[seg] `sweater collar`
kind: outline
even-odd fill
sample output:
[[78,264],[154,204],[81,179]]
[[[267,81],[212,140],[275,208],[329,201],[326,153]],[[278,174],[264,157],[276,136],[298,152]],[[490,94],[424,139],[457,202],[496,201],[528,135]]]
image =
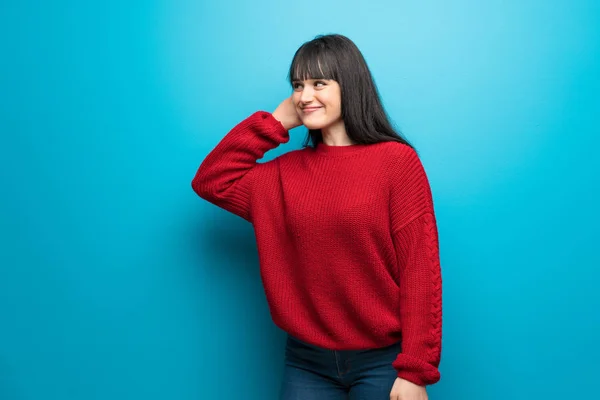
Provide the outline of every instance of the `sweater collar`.
[[318,142],[316,146],[315,150],[317,154],[333,157],[341,156],[345,156],[350,154],[354,154],[363,150],[370,145],[366,144],[356,144],[350,145],[336,146],[328,145],[322,142]]

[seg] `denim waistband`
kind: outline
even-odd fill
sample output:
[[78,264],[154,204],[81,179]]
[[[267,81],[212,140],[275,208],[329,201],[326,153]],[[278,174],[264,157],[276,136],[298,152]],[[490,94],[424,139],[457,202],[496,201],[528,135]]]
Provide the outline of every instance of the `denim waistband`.
[[[363,349],[347,350],[335,350],[338,353],[348,353],[346,354],[355,353],[360,353],[370,351],[374,352],[378,352],[385,351],[390,349],[397,350],[401,345],[401,340],[385,346]],[[300,339],[295,336],[288,333],[287,336],[288,345],[295,343],[305,347],[310,348],[316,351],[325,352],[332,352],[334,350],[328,349],[312,344]]]
[[382,347],[353,350],[330,350],[306,342],[288,334],[285,353],[286,364],[291,368],[311,371],[320,376],[325,376],[344,385],[349,385],[354,381],[374,374],[388,377],[390,387],[396,376],[392,363],[401,351],[401,341]]

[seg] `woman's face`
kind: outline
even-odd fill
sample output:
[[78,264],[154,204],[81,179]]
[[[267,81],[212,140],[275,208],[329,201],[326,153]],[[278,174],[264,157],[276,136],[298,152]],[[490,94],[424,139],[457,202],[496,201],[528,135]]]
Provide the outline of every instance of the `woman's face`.
[[342,121],[341,114],[341,93],[339,84],[336,81],[327,79],[308,79],[303,81],[293,81],[292,86],[294,91],[292,95],[292,99],[299,117],[304,125],[309,129],[320,129],[327,128]]

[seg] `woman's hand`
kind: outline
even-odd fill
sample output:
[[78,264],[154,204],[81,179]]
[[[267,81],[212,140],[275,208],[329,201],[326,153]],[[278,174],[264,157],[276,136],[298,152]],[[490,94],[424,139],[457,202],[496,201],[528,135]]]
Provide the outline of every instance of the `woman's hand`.
[[274,118],[281,122],[285,129],[289,130],[303,124],[299,117],[295,107],[290,96],[283,101],[276,109],[272,114]]
[[404,379],[398,377],[395,381],[392,388],[390,395],[390,400],[428,400],[428,396],[425,387],[413,383]]

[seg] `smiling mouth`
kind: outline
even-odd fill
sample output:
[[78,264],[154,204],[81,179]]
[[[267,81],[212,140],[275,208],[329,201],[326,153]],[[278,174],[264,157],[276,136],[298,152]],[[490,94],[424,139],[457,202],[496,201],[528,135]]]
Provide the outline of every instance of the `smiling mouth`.
[[302,110],[304,114],[305,113],[310,113],[317,110],[321,108],[322,107],[311,107],[309,108],[305,108]]

